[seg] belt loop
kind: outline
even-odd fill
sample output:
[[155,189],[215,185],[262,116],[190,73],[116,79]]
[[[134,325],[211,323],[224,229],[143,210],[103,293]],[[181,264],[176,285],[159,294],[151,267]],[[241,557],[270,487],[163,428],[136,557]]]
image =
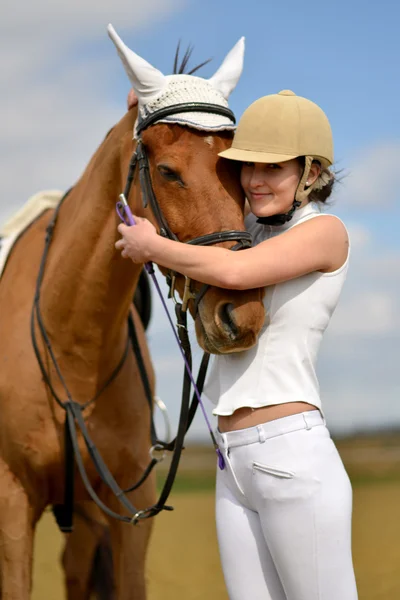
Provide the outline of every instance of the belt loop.
[[218,445],[224,449],[226,449],[230,446],[228,446],[228,442],[226,434],[219,431],[218,427],[215,432],[216,433],[216,437],[218,441]]
[[264,443],[266,440],[266,438],[264,430],[262,425],[257,425],[257,429],[260,443]]
[[303,413],[302,412],[303,419],[307,430],[310,430],[312,427],[308,422],[305,414]]

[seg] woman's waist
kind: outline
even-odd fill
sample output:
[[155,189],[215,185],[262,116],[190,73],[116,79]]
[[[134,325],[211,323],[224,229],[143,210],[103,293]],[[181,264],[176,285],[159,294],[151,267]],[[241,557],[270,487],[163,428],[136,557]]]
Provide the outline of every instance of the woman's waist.
[[230,415],[218,415],[218,430],[223,433],[231,431],[243,429],[256,426],[273,420],[292,415],[308,411],[319,410],[315,405],[301,401],[296,401],[253,408],[246,406],[238,408]]

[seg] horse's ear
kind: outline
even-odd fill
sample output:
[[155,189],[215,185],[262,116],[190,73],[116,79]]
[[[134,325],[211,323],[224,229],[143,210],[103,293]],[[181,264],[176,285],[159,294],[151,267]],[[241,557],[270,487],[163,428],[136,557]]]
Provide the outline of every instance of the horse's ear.
[[166,84],[165,77],[162,73],[142,58],[136,54],[126,46],[116,32],[110,23],[107,28],[109,36],[115,45],[128,76],[141,104],[145,104],[154,96],[160,93],[164,88]]
[[231,50],[227,55],[219,68],[213,76],[208,80],[212,85],[221,92],[223,96],[227,99],[237,84],[243,69],[244,53],[245,48],[244,37],[242,37]]

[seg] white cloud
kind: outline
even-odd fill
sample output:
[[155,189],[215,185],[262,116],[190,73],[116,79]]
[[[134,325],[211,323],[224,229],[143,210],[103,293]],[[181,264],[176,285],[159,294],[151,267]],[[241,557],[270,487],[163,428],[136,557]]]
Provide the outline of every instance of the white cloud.
[[383,335],[391,333],[395,327],[399,329],[400,322],[397,315],[398,307],[396,300],[389,292],[368,290],[355,293],[349,298],[345,299],[338,307],[332,322],[332,329],[336,335],[354,336],[358,334]]
[[54,0],[35,0],[21,4],[9,2],[3,7],[0,25],[0,69],[3,82],[7,81],[5,92],[0,97],[0,125],[2,133],[0,144],[0,223],[17,210],[33,193],[45,188],[66,189],[73,185],[109,128],[122,117],[125,109],[125,98],[121,98],[119,106],[111,103],[110,86],[123,72],[117,53],[106,32],[106,25],[111,21],[132,47],[132,33],[160,22],[170,14],[183,8],[187,0],[147,0],[145,6],[137,0],[116,0],[112,3],[104,0],[72,0],[68,2],[58,2]]
[[354,250],[358,251],[361,249],[365,249],[369,244],[371,240],[371,231],[366,227],[357,223],[350,222],[345,224],[349,233],[352,255]]
[[347,205],[354,206],[385,208],[393,205],[399,200],[398,169],[400,162],[400,143],[396,141],[385,141],[372,147],[365,149],[360,155],[356,157],[353,164],[343,178],[342,185],[337,188],[335,195],[339,196]]
[[364,264],[364,272],[372,273],[377,277],[390,279],[392,283],[398,286],[400,283],[400,257],[399,253],[393,252],[394,253],[379,255],[381,256],[368,257]]
[[[400,254],[393,252],[388,252],[378,255],[374,253],[365,252],[365,247],[361,238],[361,244],[355,246],[350,263],[348,277],[338,306],[332,318],[330,329],[333,335],[348,336],[368,335],[377,336],[383,336],[395,333],[400,334],[400,317],[398,309],[398,300],[400,293]],[[362,228],[360,238],[364,236]],[[366,238],[370,238],[367,233]]]
[[30,2],[26,0],[19,4],[9,0],[3,14],[0,30],[3,38],[18,40],[22,37],[30,42],[34,42],[34,48],[49,44],[49,40],[58,41],[58,45],[74,43],[78,38],[83,41],[101,37],[104,33],[104,27],[110,22],[122,30],[131,31],[142,29],[161,19],[173,11],[180,9],[185,5],[185,0],[146,0],[145,4],[139,0],[81,0],[70,0],[66,2],[59,0],[34,0]]
[[59,71],[63,69],[66,62],[72,59],[74,66],[79,66],[81,55],[89,49],[94,53],[94,48],[105,48],[107,43],[112,49],[112,43],[108,40],[106,28],[110,21],[130,44],[134,32],[148,28],[164,19],[170,14],[185,7],[187,0],[147,0],[145,5],[138,0],[102,0],[72,0],[68,2],[53,0],[25,0],[23,10],[19,3],[9,1],[0,21],[0,69],[3,81],[8,81],[8,88],[12,87],[27,92],[26,85],[32,87],[41,85],[43,78],[58,78]]
[[400,318],[398,308],[398,299],[400,295],[400,254],[393,252],[376,253],[376,246],[368,253],[363,246],[356,251],[350,266],[348,279],[338,306],[323,341],[318,367],[322,397],[329,424],[336,432],[349,433],[358,430],[400,425],[398,369],[398,360],[400,344]]
[[373,430],[379,428],[398,427],[400,423],[398,399],[400,392],[400,385],[395,382],[388,382],[383,389],[379,383],[367,390],[360,386],[356,380],[351,384],[344,386],[327,385],[323,392],[325,414],[328,426],[333,432],[341,434],[351,434],[358,431]]

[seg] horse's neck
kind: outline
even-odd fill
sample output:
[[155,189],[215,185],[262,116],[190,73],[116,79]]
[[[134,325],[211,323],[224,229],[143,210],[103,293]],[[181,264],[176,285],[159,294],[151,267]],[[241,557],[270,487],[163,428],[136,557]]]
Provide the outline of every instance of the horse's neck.
[[[83,344],[96,343],[102,344],[115,341],[126,318],[140,271],[140,266],[121,258],[114,245],[118,237],[115,204],[123,185],[122,177],[126,165],[121,163],[122,150],[119,136],[124,134],[122,124],[128,120],[126,116],[115,129],[122,129],[121,135],[116,130],[106,139],[92,159],[81,179],[65,200],[59,214],[45,272],[41,302],[47,325],[52,333],[63,345],[76,344],[77,335]],[[125,143],[130,142],[125,131]]]

